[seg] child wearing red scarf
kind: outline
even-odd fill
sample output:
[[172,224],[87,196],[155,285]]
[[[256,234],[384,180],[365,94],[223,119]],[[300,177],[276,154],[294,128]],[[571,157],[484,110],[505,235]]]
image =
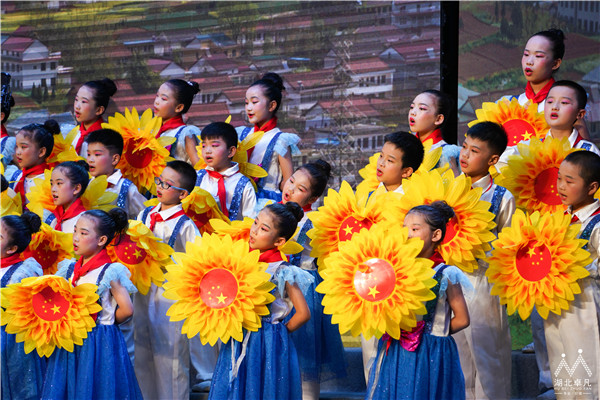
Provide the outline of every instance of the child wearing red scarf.
[[73,233],[75,225],[80,217],[86,210],[82,203],[81,198],[89,183],[89,176],[86,168],[87,164],[83,161],[74,162],[70,161],[58,164],[53,170],[51,177],[51,191],[55,208],[50,215],[46,215],[45,222],[55,229],[67,233]]
[[[250,250],[260,250],[260,261],[268,263],[267,273],[271,274],[271,280],[276,286],[273,291],[275,299],[269,306],[270,314],[262,319],[262,327],[256,332],[245,331],[243,344],[232,340],[221,347],[208,399],[302,399],[302,394],[300,374],[296,350],[293,342],[290,338],[290,333],[296,330],[309,320],[310,312],[303,294],[314,280],[307,272],[286,262],[278,249],[294,234],[298,222],[303,216],[303,211],[297,203],[290,202],[286,204],[272,204],[260,211],[251,228],[249,242]],[[293,307],[296,312],[290,317]]]
[[[39,230],[41,223],[40,218],[35,214],[25,211],[22,216],[11,215],[2,217],[0,221],[0,249],[1,257],[0,280],[2,289],[10,284],[17,283],[25,278],[43,275],[42,266],[33,258],[22,259],[21,254],[28,246],[32,238],[32,234]],[[1,393],[1,399],[25,399],[40,398],[45,367],[45,360],[39,357],[35,351],[25,354],[23,342],[17,344],[15,334],[6,334],[5,326],[1,326],[1,340],[2,344],[1,359],[0,363],[2,388]]]

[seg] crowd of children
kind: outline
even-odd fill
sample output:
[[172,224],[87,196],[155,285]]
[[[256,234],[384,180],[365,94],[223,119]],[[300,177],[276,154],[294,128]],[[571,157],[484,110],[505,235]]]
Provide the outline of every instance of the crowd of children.
[[[21,257],[43,222],[55,230],[72,234],[74,259],[61,260],[56,274],[76,285],[94,282],[102,309],[95,317],[96,326],[75,350],[57,349],[48,359],[26,351],[2,326],[2,399],[68,398],[129,398],[188,399],[192,388],[209,392],[210,399],[318,399],[322,380],[345,376],[346,364],[341,337],[330,315],[325,314],[316,286],[322,281],[307,233],[314,227],[310,217],[328,186],[332,166],[321,159],[294,169],[292,158],[300,138],[278,128],[277,111],[281,107],[284,89],[282,77],[269,72],[246,89],[245,109],[250,126],[234,127],[226,122],[213,122],[201,130],[185,123],[184,117],[199,90],[198,83],[173,78],[159,86],[152,110],[163,122],[156,136],[176,138],[168,150],[173,158],[155,179],[157,206],[144,206],[151,194],[142,192],[116,168],[126,151],[121,134],[102,127],[104,113],[118,87],[108,78],[82,84],[75,99],[73,113],[79,125],[71,146],[86,160],[47,163],[61,129],[55,121],[24,126],[11,137],[4,127],[14,103],[10,90],[10,76],[2,72],[2,161],[4,169],[2,191],[21,198],[23,215],[3,215],[0,221],[2,288],[28,277],[44,275],[42,267],[35,259]],[[434,298],[425,304],[427,311],[414,330],[397,340],[385,335],[381,339],[361,340],[368,399],[509,399],[511,395],[511,340],[507,312],[486,276],[489,254],[477,261],[479,268],[469,273],[447,264],[437,250],[445,238],[447,224],[456,214],[443,200],[413,207],[403,219],[409,238],[418,237],[424,244],[418,256],[433,260]],[[152,283],[146,295],[137,292],[127,267],[111,259],[106,247],[127,230],[131,220],[141,221],[155,237],[180,253],[202,233],[181,204],[197,187],[211,194],[222,213],[232,221],[253,218],[248,241],[251,250],[258,250],[275,287],[273,300],[258,332],[246,332],[242,343],[234,340],[212,347],[182,334],[182,321],[172,322],[166,312],[175,301],[165,298],[165,289]],[[594,197],[600,187],[600,152],[581,129],[587,98],[584,88],[574,82],[553,80],[565,53],[562,31],[550,30],[535,34],[527,42],[521,63],[528,87],[518,100],[522,105],[536,104],[550,128],[545,137],[568,140],[572,148],[584,150],[570,153],[560,165],[556,188],[590,254],[589,276],[579,281],[581,287],[566,312],[543,319],[534,311],[531,317],[542,395],[553,399],[552,383],[564,377],[553,374],[564,357],[571,366],[580,352],[586,353],[590,388],[581,398],[597,399],[600,370],[600,288],[597,280],[600,243],[600,205]],[[469,128],[460,148],[443,140],[452,100],[438,90],[426,90],[415,97],[407,113],[410,132],[397,132],[386,135],[375,170],[381,191],[404,195],[403,182],[419,169],[426,155],[423,142],[431,142],[430,149],[443,148],[437,167],[449,167],[455,175],[466,174],[495,218],[494,236],[510,225],[517,206],[513,194],[495,182],[490,167],[510,164],[509,156],[518,154],[518,146],[509,146],[505,129],[493,122],[481,122]],[[106,176],[108,192],[116,194],[112,211],[87,210],[82,198],[91,181]],[[248,152],[248,161],[264,169],[268,175],[257,180],[244,175],[234,159],[240,142],[261,130],[263,135]],[[28,211],[27,193],[51,170],[49,191],[54,206],[40,216]],[[304,247],[302,252],[285,258],[278,248],[292,238]],[[201,156],[206,167],[195,170]]]

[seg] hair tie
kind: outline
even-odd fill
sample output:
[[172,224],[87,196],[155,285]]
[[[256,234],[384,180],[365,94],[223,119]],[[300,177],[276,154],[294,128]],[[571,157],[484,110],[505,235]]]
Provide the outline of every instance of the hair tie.
[[186,81],[186,82],[188,85],[193,87],[193,83],[190,81]]

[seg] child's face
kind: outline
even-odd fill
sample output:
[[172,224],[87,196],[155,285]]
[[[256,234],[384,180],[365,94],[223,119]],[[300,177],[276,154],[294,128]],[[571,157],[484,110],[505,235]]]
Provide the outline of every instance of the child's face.
[[572,88],[564,86],[557,86],[552,88],[548,94],[544,107],[544,116],[547,123],[551,128],[565,130],[571,130],[576,120],[582,118],[586,111],[578,107],[576,93]]
[[86,257],[92,256],[101,251],[106,242],[107,238],[106,236],[99,236],[96,229],[96,223],[95,219],[85,215],[79,218],[75,226],[73,234],[73,246],[75,255]]
[[95,177],[105,175],[111,175],[113,172],[121,157],[117,154],[111,155],[108,149],[102,143],[89,143],[87,150],[87,156],[86,160],[89,166],[89,171],[91,175]]
[[411,212],[406,215],[403,226],[408,228],[408,237],[411,238],[417,237],[423,240],[424,244],[419,256],[425,254],[430,250],[434,250],[435,245],[441,238],[441,230],[437,228],[434,232],[431,227],[427,223],[423,215],[417,212]]
[[96,120],[104,111],[104,107],[97,107],[93,97],[94,93],[92,89],[84,85],[79,89],[74,101],[74,115],[78,123],[90,123]]
[[15,156],[14,158],[17,164],[20,169],[31,168],[44,162],[46,154],[46,148],[39,148],[35,142],[31,138],[27,138],[21,131],[16,136],[16,143]]
[[6,227],[3,221],[0,224],[0,257],[3,258],[13,255],[16,251],[17,245],[9,246],[9,242],[10,238]]
[[499,156],[493,154],[487,143],[478,139],[468,136],[464,140],[460,154],[460,166],[463,173],[468,176],[473,177],[479,177],[487,175],[490,166],[495,164],[498,160]]
[[551,78],[554,71],[560,67],[561,59],[554,60],[552,44],[548,39],[542,36],[533,36],[528,41],[525,47],[522,58],[522,69],[525,76],[526,80],[532,83],[541,83]]
[[390,142],[386,142],[383,146],[380,156],[377,162],[377,179],[387,187],[394,186],[398,186],[402,184],[402,180],[409,177],[413,172],[412,168],[408,167],[405,168],[402,163],[403,151]]
[[161,185],[157,185],[157,197],[162,205],[170,206],[179,204],[188,194],[187,190],[177,189],[175,187],[181,188],[182,184],[180,176],[178,172],[167,166],[163,171],[159,178],[163,182],[171,186],[169,189],[164,189]]
[[177,104],[176,94],[169,84],[163,83],[159,88],[156,95],[154,103],[154,116],[162,118],[163,122],[176,116],[182,111],[184,107],[183,104]]
[[202,141],[202,156],[208,166],[212,167],[217,172],[223,171],[231,166],[231,159],[235,153],[236,148],[234,147],[227,148],[227,143],[221,138],[212,137],[214,138],[207,138]]
[[288,202],[296,202],[302,207],[315,201],[317,199],[312,196],[310,175],[305,169],[297,169],[289,179],[285,181],[282,192],[282,203],[284,204]]
[[81,184],[73,185],[64,172],[63,168],[54,168],[52,172],[50,181],[51,187],[51,192],[55,206],[62,206],[66,208],[72,204],[77,198],[77,196],[81,190]]
[[563,204],[571,207],[575,211],[588,204],[592,201],[594,194],[598,188],[597,185],[587,185],[580,174],[580,167],[567,161],[563,161],[560,165],[557,180],[557,188],[560,199]]
[[247,89],[245,101],[245,110],[246,110],[249,122],[256,125],[261,126],[273,117],[273,113],[276,107],[276,101],[270,101],[264,94],[264,88],[260,85],[255,85]]
[[261,251],[261,252],[275,248],[285,243],[285,238],[279,236],[279,233],[276,228],[275,220],[271,212],[267,210],[261,210],[257,216],[250,230],[249,244],[251,249],[256,249]]
[[420,93],[413,101],[409,109],[408,120],[411,131],[417,133],[423,133],[432,131],[438,128],[442,123],[444,118],[442,114],[437,114],[437,108],[438,106],[436,97],[434,95],[427,93]]

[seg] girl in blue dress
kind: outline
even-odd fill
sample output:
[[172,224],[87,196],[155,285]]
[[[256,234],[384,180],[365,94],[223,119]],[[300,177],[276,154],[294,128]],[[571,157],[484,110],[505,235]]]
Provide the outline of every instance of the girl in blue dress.
[[[5,326],[1,326],[1,349],[1,399],[39,399],[41,394],[45,364],[45,359],[40,357],[35,350],[25,355],[24,348],[24,342],[16,343],[16,334],[6,334]],[[27,248],[32,238],[32,234],[40,230],[41,220],[37,215],[27,211],[21,216],[12,215],[1,217],[0,222],[0,237],[1,259],[0,280],[2,289],[10,284],[17,283],[25,278],[43,275],[42,266],[33,258],[28,258],[23,261],[20,257],[21,253]]]
[[307,289],[306,300],[311,313],[311,319],[297,331],[293,332],[291,336],[297,349],[302,377],[302,392],[304,400],[319,398],[320,388],[320,382],[333,378],[343,378],[346,374],[346,364],[344,356],[344,350],[338,327],[331,324],[331,316],[324,314],[323,307],[321,303],[324,295],[315,291],[316,286],[323,281],[318,272],[315,258],[310,256],[312,248],[307,233],[313,226],[308,216],[312,211],[312,205],[324,192],[331,174],[331,166],[323,159],[318,161],[306,164],[297,169],[291,177],[284,183],[282,191],[282,203],[295,202],[301,206],[305,213],[298,225],[298,232],[294,239],[305,248],[301,253],[291,256],[290,262],[311,274],[316,281]]
[[386,335],[379,340],[376,360],[370,374],[367,392],[367,399],[413,399],[417,400],[432,399],[452,400],[465,398],[465,383],[455,342],[450,335],[467,327],[470,322],[463,290],[472,292],[472,286],[467,278],[457,267],[446,265],[436,249],[444,237],[447,223],[454,215],[452,208],[442,201],[437,201],[430,204],[415,207],[405,216],[404,225],[409,231],[408,236],[422,238],[424,245],[418,257],[429,258],[434,260],[435,280],[439,283],[431,289],[437,296],[426,304],[427,313],[411,332],[402,331],[401,340],[395,340]]
[[[262,318],[262,327],[256,332],[244,331],[244,338],[242,343],[232,340],[221,347],[209,394],[209,399],[219,400],[226,399],[257,399],[272,400],[301,399],[302,395],[300,374],[296,349],[289,335],[309,320],[310,312],[303,294],[314,280],[307,272],[284,261],[278,248],[291,238],[295,231],[299,220],[303,217],[302,209],[295,203],[291,202],[286,204],[272,204],[260,211],[251,228],[249,242],[251,250],[261,251],[260,261],[268,263],[267,273],[271,274],[271,280],[277,287],[273,289],[274,301],[268,305],[271,314]],[[291,315],[292,307],[296,312]]]
[[129,295],[137,291],[129,278],[131,273],[124,265],[112,262],[105,248],[111,242],[115,235],[125,232],[128,226],[128,220],[126,212],[118,207],[107,213],[100,210],[86,211],[77,222],[73,236],[74,253],[80,257],[78,261],[65,260],[60,263],[57,275],[69,280],[75,286],[84,283],[96,284],[102,309],[96,316],[96,325],[81,346],[76,346],[73,352],[57,348],[49,358],[42,398],[55,399],[141,399],[142,397],[127,350],[126,344],[117,324],[127,321],[133,314],[133,306]]

